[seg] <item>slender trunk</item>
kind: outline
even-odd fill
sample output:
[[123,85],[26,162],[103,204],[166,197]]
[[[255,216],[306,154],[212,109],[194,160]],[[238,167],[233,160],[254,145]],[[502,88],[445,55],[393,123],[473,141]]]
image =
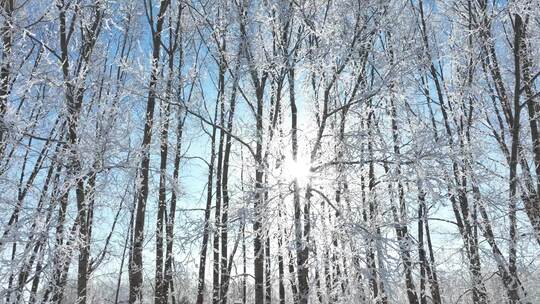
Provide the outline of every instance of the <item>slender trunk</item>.
[[521,39],[522,27],[523,26],[520,14],[514,14],[514,64],[515,82],[513,110],[514,121],[511,127],[512,138],[509,177],[509,202],[510,200],[509,209],[510,236],[509,243],[509,265],[508,269],[512,281],[508,283],[510,287],[508,291],[509,302],[512,304],[520,302],[520,288],[517,277],[517,268],[516,264],[517,256],[517,221],[516,217],[517,207],[517,177],[518,152],[520,129],[520,119],[521,107],[520,103],[521,81],[521,54],[520,47],[522,43]]
[[[307,261],[305,254],[307,251],[303,248],[307,247],[306,241],[304,238],[304,228],[302,225],[302,215],[300,197],[300,189],[298,180],[296,177],[293,181],[293,197],[295,225],[295,246],[297,258],[298,293],[298,304],[307,304],[309,291]],[[292,66],[289,71],[289,93],[291,112],[291,130],[292,152],[293,162],[296,162],[298,158],[298,114],[295,95],[295,70]]]
[[254,238],[254,264],[255,286],[255,304],[264,304],[264,248],[262,242],[262,212],[264,204],[264,194],[263,196],[264,187],[263,183],[264,169],[262,145],[263,143],[263,112],[264,100],[263,102],[264,87],[259,86],[256,90],[257,107],[256,110],[256,128],[257,134],[255,158],[256,167],[255,170],[255,187],[254,208],[255,210],[253,226]]
[[433,301],[434,304],[441,304],[442,302],[436,268],[435,259],[431,238],[431,237],[427,215],[427,209],[428,208],[424,207],[424,221],[423,219],[425,231],[430,263],[429,262],[428,272],[430,283],[430,289]]
[[288,255],[288,268],[290,285],[294,303],[297,304],[299,303],[299,293],[297,281],[296,271],[294,265],[295,260],[293,256],[291,249],[287,249]]
[[[224,148],[225,134],[224,130],[220,129],[219,143],[218,147],[217,158],[216,183],[216,199],[214,215],[214,220],[213,247],[213,303],[216,304],[220,303],[223,297],[220,293],[221,289],[220,276],[221,275],[220,268],[221,263],[220,252],[221,222],[222,189],[223,167]],[[219,89],[218,96],[218,100],[220,111],[220,119],[219,124],[221,128],[224,128],[225,114],[225,64],[224,59],[220,56],[219,69],[219,81],[218,85]]]
[[[216,141],[217,128],[215,124],[212,129],[211,138],[211,146],[210,159],[208,171],[207,190],[206,205],[205,212],[202,244],[199,263],[198,282],[198,289],[196,303],[201,304],[203,303],[205,290],[205,279],[206,263],[208,243],[210,232],[210,219],[212,199],[214,165],[215,167]],[[217,121],[219,105],[217,102],[214,111],[214,122]]]
[[[170,0],[161,0],[159,12],[157,16],[156,28],[152,32],[152,41],[153,49],[152,53],[151,72],[148,90],[148,96],[145,117],[145,123],[143,136],[143,140],[141,144],[142,153],[141,157],[140,170],[141,178],[138,187],[138,193],[136,206],[135,221],[133,229],[134,236],[133,247],[131,253],[129,267],[130,290],[129,294],[129,303],[134,304],[138,302],[142,302],[143,264],[143,258],[142,254],[144,242],[144,228],[147,198],[149,189],[150,151],[150,146],[152,138],[152,130],[154,122],[154,111],[157,92],[156,93],[159,74],[159,63],[161,44],[161,38],[165,14],[170,3]],[[151,24],[152,29],[155,24]]]
[[[436,270],[435,259],[432,246],[427,215],[427,207],[425,198],[426,194],[420,184],[418,189],[419,193],[418,197],[419,201],[418,216],[418,246],[421,276],[421,285],[424,284],[421,288],[421,300],[422,304],[425,304],[427,300],[426,290],[425,285],[426,281],[425,279],[427,274],[427,282],[429,282],[431,298],[434,304],[442,304]],[[426,238],[429,256],[429,261],[424,245],[424,234]]]
[[[411,241],[408,233],[406,205],[404,195],[404,188],[401,179],[401,164],[400,166],[401,157],[397,119],[397,111],[395,103],[394,83],[392,81],[389,88],[391,92],[390,101],[391,123],[391,130],[393,142],[393,150],[396,160],[396,172],[399,208],[399,214],[394,210],[396,223],[396,232],[400,249],[400,253],[404,268],[405,281],[407,290],[406,289],[409,304],[418,304],[418,298],[412,275],[412,264],[410,254],[410,247]],[[389,41],[389,53],[391,66],[394,66],[394,54],[391,42],[392,38],[389,32],[386,37]]]
[[118,301],[120,292],[122,276],[123,272],[125,258],[128,247],[128,243],[131,239],[133,223],[134,219],[134,214],[135,210],[133,208],[130,213],[130,220],[127,233],[126,233],[123,250],[122,251],[121,262],[119,270],[119,272],[116,284],[115,295],[115,299],[114,303],[116,304],[120,303]]
[[244,6],[248,3],[243,3],[239,6],[241,19],[240,17],[239,31],[242,37],[242,50],[246,55],[249,68],[249,72],[255,92],[256,105],[254,110],[256,127],[256,139],[255,137],[256,146],[254,155],[255,167],[255,191],[253,200],[254,206],[253,235],[254,265],[255,289],[255,304],[264,304],[264,253],[262,241],[263,234],[262,223],[262,212],[264,205],[265,198],[264,193],[264,171],[265,173],[263,150],[264,129],[263,125],[264,101],[264,94],[266,83],[268,76],[268,71],[262,71],[262,73],[257,69],[250,46],[247,34],[247,19],[248,7]]
[[[170,112],[172,97],[172,87],[175,68],[175,53],[178,46],[178,42],[182,9],[182,5],[180,3],[176,26],[173,30],[172,17],[169,17],[169,31],[168,62],[168,77],[165,90],[166,91],[165,100],[161,101],[160,114],[162,121],[160,128],[160,173],[158,199],[158,211],[156,225],[156,247],[155,304],[165,304],[168,300],[167,296],[171,269],[171,258],[169,254],[172,249],[172,226],[169,224],[170,220],[166,215],[167,195],[166,195],[168,148],[169,127],[170,119]],[[180,137],[177,142],[175,161],[175,177],[174,182],[177,182],[178,174],[178,169],[177,160],[179,151]],[[165,225],[166,249],[165,264],[169,263],[169,265],[164,265],[163,244],[164,227]],[[176,194],[173,190],[173,197],[171,197],[171,204],[176,203]],[[179,132],[181,135],[181,120],[179,116],[178,123]],[[171,210],[173,216],[172,221],[174,221],[174,214],[175,210]],[[182,55],[182,50],[179,54]]]
[[271,304],[272,298],[272,289],[271,268],[271,261],[270,244],[271,246],[270,240],[271,240],[269,236],[267,236],[265,240],[265,249],[264,247],[265,255],[265,304]]
[[232,140],[231,133],[232,135],[236,103],[236,97],[238,82],[238,78],[239,60],[235,70],[236,75],[233,75],[234,81],[231,96],[227,125],[226,127],[228,132],[225,141],[225,148],[223,158],[222,183],[221,184],[223,199],[221,226],[221,282],[220,291],[222,304],[227,304],[227,299],[228,283],[230,278],[230,274],[228,270],[228,265],[234,261],[228,261],[227,257],[228,251],[228,219],[229,203],[230,199],[228,186],[229,176],[229,164],[232,145]]
[[381,258],[378,246],[379,242],[377,238],[380,236],[380,229],[377,222],[378,209],[377,206],[375,186],[376,182],[374,162],[373,140],[374,114],[372,107],[372,100],[368,100],[368,115],[366,124],[368,135],[367,152],[371,161],[369,161],[367,189],[368,196],[367,197],[368,210],[369,218],[364,215],[364,219],[371,227],[375,227],[370,231],[369,240],[369,244],[367,258],[368,267],[370,270],[370,284],[375,302],[379,304],[387,304],[388,301],[381,272],[382,271],[381,267],[377,267],[377,255],[378,255],[379,264],[381,264]]
[[49,294],[52,294],[50,299],[52,303],[60,303],[63,297],[63,278],[64,274],[63,270],[66,269],[70,262],[68,257],[66,257],[67,253],[62,248],[64,245],[64,228],[66,216],[68,200],[68,193],[66,192],[62,194],[60,201],[60,205],[58,213],[58,219],[56,227],[56,248],[53,259],[54,268],[52,281],[45,293],[44,299],[47,300]]
[[9,93],[11,67],[12,57],[11,59],[13,36],[12,30],[14,27],[12,22],[14,7],[14,0],[2,0],[3,17],[4,21],[0,30],[0,34],[2,38],[3,49],[2,50],[2,63],[0,69],[0,157],[2,157],[5,149],[5,133],[4,118],[7,110]]
[[418,249],[420,272],[420,304],[427,304],[426,279],[426,270],[427,264],[426,255],[424,247],[423,217],[424,210],[425,206],[425,195],[423,192],[419,192],[419,197],[418,218],[417,223],[418,221]]
[[158,203],[158,209],[155,234],[156,236],[156,257],[155,280],[155,294],[154,296],[156,304],[162,304],[166,302],[166,299],[164,293],[167,287],[165,284],[163,274],[163,235],[165,216],[165,211],[167,206],[166,197],[166,184],[168,149],[168,140],[170,108],[170,102],[165,105],[163,103],[160,108],[162,123],[160,133],[160,165]]
[[[280,229],[278,231],[278,269],[279,291],[279,304],[285,304],[285,294],[284,275],[285,277],[284,268],[284,263],[283,250],[284,252],[283,243],[283,232],[280,225]],[[279,222],[282,223],[282,217],[281,210],[278,210],[278,214]],[[280,193],[280,202],[283,202],[282,198]]]
[[[173,256],[173,248],[174,228],[176,209],[177,199],[178,195],[176,190],[172,190],[170,206],[166,227],[166,251],[164,275],[164,286],[165,290],[164,293],[165,303],[167,303],[168,295],[168,290],[167,286],[173,287],[172,276],[173,272],[172,268]],[[177,137],[176,142],[173,175],[173,182],[176,187],[179,183],[179,174],[181,154],[183,127],[186,115],[183,119],[178,118],[177,131],[176,129]]]
[[[242,234],[242,262],[243,272],[242,281],[242,304],[246,304],[247,302],[247,284],[246,280],[247,272],[247,257],[246,250],[245,223],[245,219],[243,219],[242,222],[241,232]],[[242,166],[242,170],[243,172],[243,168]]]

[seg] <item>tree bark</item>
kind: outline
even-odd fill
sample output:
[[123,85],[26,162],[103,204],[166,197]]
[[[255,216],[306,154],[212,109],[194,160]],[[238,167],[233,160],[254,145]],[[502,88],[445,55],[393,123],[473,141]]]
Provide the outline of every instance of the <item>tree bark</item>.
[[133,227],[134,238],[133,245],[131,249],[129,268],[130,289],[129,296],[129,303],[134,304],[142,301],[143,265],[142,255],[144,240],[144,228],[146,209],[149,187],[150,146],[152,138],[152,129],[154,122],[154,111],[157,92],[156,93],[159,74],[159,63],[161,44],[161,38],[165,16],[170,0],[161,0],[155,28],[153,23],[149,24],[152,28],[152,41],[153,49],[152,53],[151,72],[149,84],[149,90],[145,115],[145,123],[143,136],[143,140],[141,144],[142,153],[140,167],[141,180],[138,186],[138,190],[134,228]]

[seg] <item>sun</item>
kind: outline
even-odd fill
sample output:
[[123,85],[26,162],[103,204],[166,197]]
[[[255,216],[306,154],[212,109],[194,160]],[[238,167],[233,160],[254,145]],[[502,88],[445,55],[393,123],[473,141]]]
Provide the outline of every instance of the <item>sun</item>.
[[311,175],[312,174],[311,169],[311,164],[309,160],[304,157],[298,156],[295,161],[292,156],[286,158],[283,164],[283,173],[287,178],[288,180],[292,181],[296,179],[300,184],[304,184],[308,182]]

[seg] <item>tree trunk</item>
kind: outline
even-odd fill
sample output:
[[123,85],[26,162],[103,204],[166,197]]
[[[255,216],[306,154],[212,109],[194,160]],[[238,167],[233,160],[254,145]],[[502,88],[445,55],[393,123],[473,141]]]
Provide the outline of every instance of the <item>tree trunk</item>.
[[3,17],[4,21],[0,30],[0,34],[2,38],[3,47],[2,52],[2,63],[0,69],[0,158],[3,156],[5,148],[6,140],[5,134],[6,130],[4,119],[7,109],[10,90],[10,81],[11,65],[12,57],[11,59],[13,36],[12,30],[14,27],[13,22],[14,0],[2,0]]
[[[152,54],[151,71],[146,111],[145,116],[145,123],[143,136],[143,140],[141,144],[142,153],[140,167],[141,180],[138,186],[138,190],[134,228],[133,227],[134,239],[130,257],[129,270],[130,288],[129,303],[134,304],[142,301],[143,265],[142,254],[144,242],[144,227],[147,201],[149,188],[150,152],[150,146],[152,138],[152,131],[154,120],[154,111],[157,92],[156,93],[159,74],[159,63],[161,44],[161,38],[165,14],[170,3],[170,0],[161,0],[155,30],[152,31],[152,41],[153,49]],[[149,25],[153,28],[154,24]]]
[[[203,237],[199,263],[198,282],[198,288],[196,304],[203,304],[205,289],[205,277],[206,265],[207,251],[210,232],[210,219],[212,199],[213,177],[215,162],[217,125],[214,124],[212,128],[211,139],[211,146],[210,159],[207,184],[207,190],[206,205],[204,219]],[[216,103],[214,111],[214,122],[217,122],[219,103]]]

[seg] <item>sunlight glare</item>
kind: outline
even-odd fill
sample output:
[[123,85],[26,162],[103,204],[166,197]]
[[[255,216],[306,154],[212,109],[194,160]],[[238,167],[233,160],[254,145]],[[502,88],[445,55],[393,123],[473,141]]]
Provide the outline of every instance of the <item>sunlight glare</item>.
[[288,177],[291,181],[297,179],[299,183],[303,184],[306,183],[311,175],[311,165],[308,159],[298,156],[296,161],[291,157],[286,158],[283,166],[284,170],[284,175]]

